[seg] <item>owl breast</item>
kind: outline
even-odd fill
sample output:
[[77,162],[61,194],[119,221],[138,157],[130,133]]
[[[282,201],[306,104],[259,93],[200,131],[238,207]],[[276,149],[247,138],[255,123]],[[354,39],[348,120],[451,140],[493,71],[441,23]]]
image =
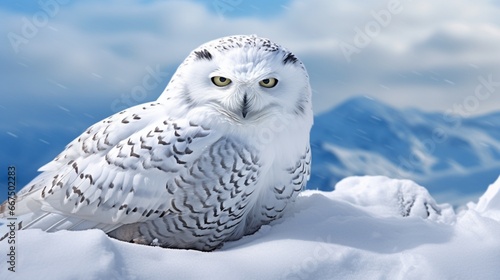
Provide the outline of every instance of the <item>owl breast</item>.
[[164,247],[191,248],[208,251],[218,248],[224,241],[240,239],[243,235],[254,233],[262,226],[282,216],[289,202],[293,201],[306,182],[309,174],[310,153],[304,148],[304,155],[292,164],[283,165],[283,161],[270,159],[270,155],[265,153],[254,145],[245,144],[242,138],[222,137],[208,148],[200,157],[172,179],[167,182],[166,187],[171,196],[169,211],[163,216],[153,220],[123,226],[110,233],[110,236],[124,240],[147,244],[157,244]]

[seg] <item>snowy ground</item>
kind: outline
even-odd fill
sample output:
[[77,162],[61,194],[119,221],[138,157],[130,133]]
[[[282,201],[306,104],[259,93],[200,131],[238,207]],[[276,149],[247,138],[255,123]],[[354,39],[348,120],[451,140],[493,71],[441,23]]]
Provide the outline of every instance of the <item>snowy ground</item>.
[[[339,182],[334,192],[305,191],[284,219],[236,242],[227,243],[222,249],[209,253],[190,250],[175,250],[144,246],[117,241],[109,238],[99,230],[75,232],[63,231],[49,234],[36,230],[17,231],[16,272],[9,272],[5,260],[0,263],[0,279],[498,279],[500,272],[500,179],[488,189],[477,204],[471,203],[457,214],[447,205],[436,205],[426,190],[410,181],[389,179],[385,177],[351,177]],[[3,261],[9,248],[5,240],[0,243],[0,250]]]

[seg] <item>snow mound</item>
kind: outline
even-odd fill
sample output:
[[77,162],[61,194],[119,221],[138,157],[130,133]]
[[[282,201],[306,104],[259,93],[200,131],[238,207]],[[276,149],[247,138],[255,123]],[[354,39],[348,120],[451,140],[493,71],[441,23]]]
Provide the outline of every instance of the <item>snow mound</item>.
[[336,186],[336,191],[331,193],[331,197],[348,202],[359,207],[365,208],[369,212],[380,215],[384,217],[420,217],[426,219],[448,223],[455,221],[455,214],[451,205],[447,204],[438,205],[426,189],[409,180],[398,180],[392,179],[382,176],[368,176],[364,177],[349,177],[339,182]]
[[483,216],[488,217],[500,222],[500,176],[496,182],[490,185],[484,195],[480,198],[478,203],[476,207],[474,207],[476,211],[482,214]]
[[[166,249],[121,242],[107,237],[101,230],[47,232],[28,230],[16,232],[16,272],[8,271],[5,260],[0,266],[0,279],[406,279],[498,279],[500,272],[500,222],[495,215],[500,208],[500,179],[488,189],[477,205],[473,204],[455,215],[449,206],[436,204],[426,190],[410,181],[389,179],[384,177],[353,177],[340,182],[334,192],[306,191],[301,194],[292,208],[286,213],[284,218],[271,225],[262,227],[258,232],[234,242],[227,243],[219,250],[212,252]],[[0,251],[3,256],[9,251],[9,245],[5,240],[0,243]]]

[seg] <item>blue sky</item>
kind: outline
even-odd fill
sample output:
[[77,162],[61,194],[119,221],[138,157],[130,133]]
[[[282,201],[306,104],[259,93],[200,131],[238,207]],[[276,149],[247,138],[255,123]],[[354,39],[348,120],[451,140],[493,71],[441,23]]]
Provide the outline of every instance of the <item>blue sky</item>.
[[[92,124],[126,106],[154,100],[160,94],[178,65],[192,49],[209,40],[232,34],[256,34],[270,38],[294,51],[308,68],[314,93],[313,103],[316,113],[323,112],[352,96],[369,95],[398,107],[415,107],[429,111],[445,111],[474,115],[486,113],[500,108],[500,87],[494,83],[500,80],[500,9],[493,1],[347,1],[306,0],[288,1],[216,0],[212,1],[99,1],[42,0],[38,1],[3,1],[0,5],[0,47],[2,93],[0,100],[0,138],[2,142],[0,170],[10,163],[19,167],[20,187],[33,177],[37,168],[54,157],[67,143]],[[132,92],[151,71],[159,72],[165,79],[138,97]],[[481,79],[492,81],[494,85],[487,88]],[[475,90],[483,84],[480,96]]]

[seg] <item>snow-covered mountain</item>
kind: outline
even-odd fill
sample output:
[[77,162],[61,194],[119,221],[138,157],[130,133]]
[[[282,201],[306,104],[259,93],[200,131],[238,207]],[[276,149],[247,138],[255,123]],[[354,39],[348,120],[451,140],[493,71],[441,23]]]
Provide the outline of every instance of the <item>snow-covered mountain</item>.
[[398,110],[368,97],[358,97],[349,100],[327,112],[317,116],[311,135],[311,141],[313,154],[312,177],[307,188],[316,189],[333,188],[336,182],[345,177],[355,175],[384,175],[395,178],[407,178],[426,186],[437,199],[446,196],[446,201],[457,199],[466,200],[477,197],[485,191],[484,187],[493,182],[500,173],[500,113],[471,118],[466,118],[452,112],[442,113],[430,113],[412,109]]

